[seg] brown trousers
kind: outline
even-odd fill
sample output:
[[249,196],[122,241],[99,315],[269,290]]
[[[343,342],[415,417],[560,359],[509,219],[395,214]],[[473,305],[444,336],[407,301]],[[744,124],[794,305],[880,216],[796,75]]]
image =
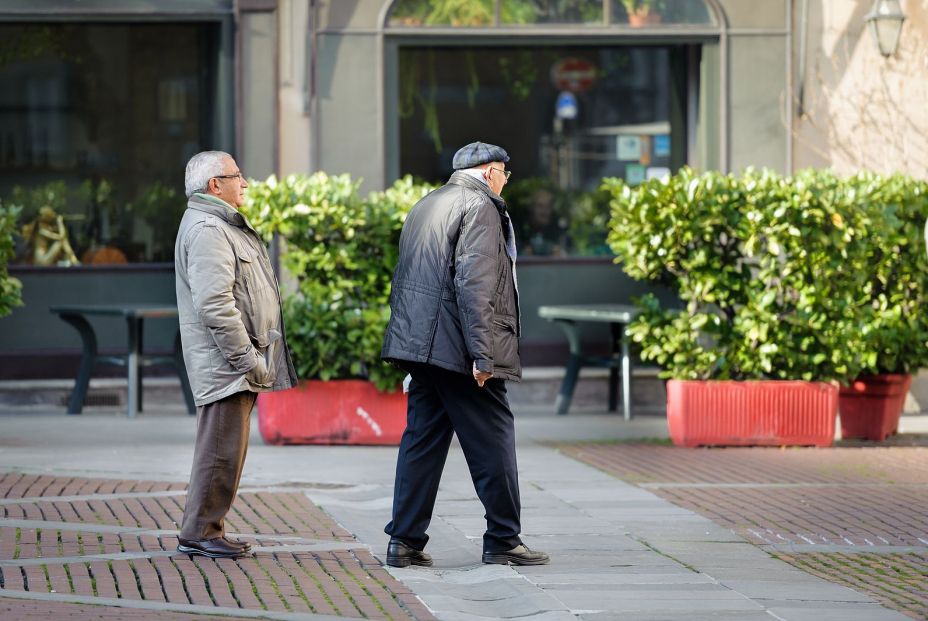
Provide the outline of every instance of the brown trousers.
[[215,402],[198,407],[198,425],[194,455],[180,535],[182,539],[194,541],[224,536],[224,519],[231,507],[236,495],[246,456],[250,429],[250,415],[258,394],[246,391],[234,394]]

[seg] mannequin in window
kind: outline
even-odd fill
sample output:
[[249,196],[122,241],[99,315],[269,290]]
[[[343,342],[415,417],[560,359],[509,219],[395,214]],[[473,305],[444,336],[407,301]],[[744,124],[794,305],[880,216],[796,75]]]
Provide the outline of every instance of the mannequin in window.
[[43,206],[39,211],[39,215],[34,221],[23,226],[22,233],[30,246],[32,263],[36,265],[50,266],[55,265],[76,265],[80,264],[69,242],[67,229],[64,223],[64,217],[56,213],[51,207]]

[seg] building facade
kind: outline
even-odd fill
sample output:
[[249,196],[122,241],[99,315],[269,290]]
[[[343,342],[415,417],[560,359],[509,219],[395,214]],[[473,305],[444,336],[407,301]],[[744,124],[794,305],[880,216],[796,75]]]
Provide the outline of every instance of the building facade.
[[[173,302],[172,240],[182,209],[183,165],[192,153],[209,148],[229,150],[251,178],[324,170],[363,179],[362,190],[381,189],[407,173],[436,182],[448,177],[453,151],[474,139],[495,142],[510,151],[513,179],[505,192],[518,227],[526,360],[530,365],[554,363],[565,346],[558,331],[535,316],[539,304],[625,302],[646,290],[615,266],[604,239],[608,208],[595,191],[601,178],[618,175],[632,184],[682,167],[736,171],[752,165],[786,172],[809,166],[906,172],[923,178],[928,171],[928,112],[922,104],[928,89],[928,8],[921,2],[901,2],[907,16],[896,55],[883,58],[866,30],[870,0],[319,0],[38,0],[0,4],[0,197],[27,205],[19,264],[11,269],[24,283],[24,307],[0,321],[0,377],[68,376],[80,345],[72,329],[46,311],[53,303]],[[67,231],[74,255],[38,253],[25,234],[43,226],[40,207],[52,206]],[[170,347],[173,327],[152,324],[145,340],[154,349]],[[102,329],[101,349],[118,347],[123,326],[115,322]],[[590,331],[586,337],[604,342],[607,334]]]

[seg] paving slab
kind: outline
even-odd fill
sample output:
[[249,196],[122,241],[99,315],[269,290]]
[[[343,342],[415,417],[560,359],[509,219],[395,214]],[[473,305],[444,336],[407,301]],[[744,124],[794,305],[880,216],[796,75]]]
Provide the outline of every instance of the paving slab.
[[[575,619],[767,619],[800,620],[812,602],[845,617],[877,611],[887,619],[906,619],[862,597],[840,596],[829,582],[799,572],[727,529],[648,490],[629,484],[570,457],[546,444],[553,440],[666,436],[665,421],[638,419],[626,425],[619,416],[516,417],[526,544],[553,553],[551,565],[538,567],[487,566],[480,563],[481,537],[485,524],[460,448],[454,444],[442,480],[428,550],[436,561],[436,568],[384,569],[381,565],[388,540],[382,529],[390,517],[396,447],[269,447],[254,434],[243,479],[241,508],[230,524],[263,548],[253,560],[227,576],[260,585],[261,602],[241,600],[243,610],[261,609],[281,615],[299,615],[298,602],[319,602],[317,613],[379,618],[388,613],[367,604],[373,592],[362,572],[392,593],[390,600],[409,617],[472,621],[500,618],[528,618],[539,621]],[[122,498],[120,502],[150,502],[160,512],[150,525],[131,525],[142,532],[100,532],[99,555],[119,551],[120,539],[140,548],[138,560],[173,562],[171,557],[146,558],[142,537],[154,538],[148,550],[170,550],[193,450],[195,421],[183,416],[158,416],[148,413],[131,422],[119,415],[53,416],[33,418],[0,415],[0,470],[115,479],[141,478],[178,486],[173,495],[143,499]],[[757,584],[758,570],[765,576],[795,578],[806,594],[794,601],[783,596],[779,584]],[[327,528],[331,551],[312,549],[323,541],[321,525],[305,521],[319,507],[332,522]],[[340,576],[347,568],[355,578],[338,578],[344,589],[324,591],[321,575]],[[195,605],[198,571],[183,591],[188,605]],[[90,493],[87,508],[110,502],[95,495],[114,492],[102,488]],[[11,520],[42,520],[21,507]],[[714,570],[742,580],[741,586],[721,582]],[[272,528],[256,528],[254,514],[264,514]],[[301,509],[288,512],[274,503],[279,498]],[[123,526],[116,514],[96,526]],[[283,577],[294,568],[303,572],[288,584]],[[150,577],[156,579],[167,567],[152,565]],[[319,595],[315,600],[305,591],[312,585]],[[323,572],[313,575],[308,558]],[[0,556],[10,547],[0,538]],[[69,504],[83,512],[80,500]],[[350,611],[339,603],[354,602]],[[245,598],[242,585],[235,592]]]

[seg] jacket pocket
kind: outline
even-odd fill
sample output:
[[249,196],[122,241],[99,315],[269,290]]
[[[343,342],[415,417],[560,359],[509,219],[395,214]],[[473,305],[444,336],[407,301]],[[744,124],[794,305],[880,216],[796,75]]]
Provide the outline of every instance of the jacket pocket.
[[262,357],[264,361],[265,374],[260,378],[254,369],[247,376],[250,382],[263,387],[272,387],[276,381],[277,371],[277,362],[275,354],[276,349],[275,344],[282,338],[282,334],[278,331],[273,329],[266,332],[256,335],[250,337],[258,355]]
[[236,252],[238,260],[239,280],[236,284],[241,293],[236,293],[236,303],[242,315],[242,320],[250,336],[265,334],[275,328],[279,328],[279,315],[280,311],[276,287],[276,283],[270,282],[261,265],[261,254],[248,248],[240,248]]
[[516,369],[519,365],[518,339],[516,335],[516,327],[515,320],[509,317],[501,317],[497,316],[493,318],[493,343],[494,367],[502,369]]
[[253,320],[255,315],[256,305],[254,292],[255,278],[253,258],[240,249],[237,253],[238,265],[238,275],[233,290],[233,296],[237,307],[241,314],[243,322],[249,334],[253,334],[259,331]]

